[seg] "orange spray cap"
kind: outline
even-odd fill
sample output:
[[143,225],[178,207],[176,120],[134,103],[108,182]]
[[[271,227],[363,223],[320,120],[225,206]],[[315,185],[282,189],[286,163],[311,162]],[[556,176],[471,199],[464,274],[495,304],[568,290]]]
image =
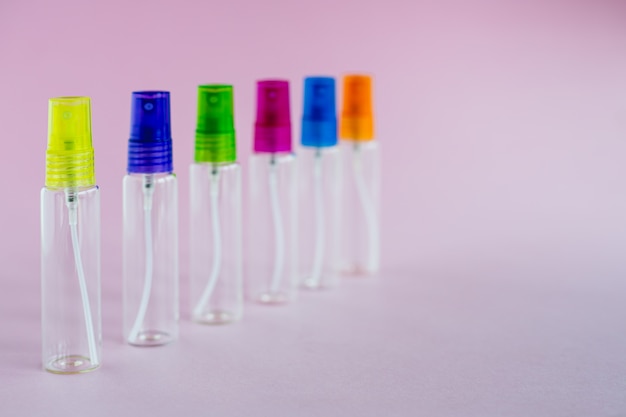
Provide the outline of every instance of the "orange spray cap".
[[350,74],[343,77],[343,99],[340,123],[340,138],[344,140],[359,141],[368,141],[374,139],[372,89],[372,77],[368,75]]

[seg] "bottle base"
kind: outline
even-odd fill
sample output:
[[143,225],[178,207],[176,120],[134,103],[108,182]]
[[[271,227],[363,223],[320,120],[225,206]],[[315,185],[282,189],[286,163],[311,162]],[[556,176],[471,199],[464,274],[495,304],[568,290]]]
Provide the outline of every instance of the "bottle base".
[[193,321],[199,324],[210,325],[218,325],[229,324],[239,320],[239,315],[229,311],[214,310],[216,311],[209,311],[201,315],[197,315],[193,317]]
[[288,294],[284,292],[264,292],[259,295],[256,299],[259,303],[269,305],[280,305],[288,303],[291,300]]
[[99,368],[100,364],[92,364],[91,360],[87,357],[79,355],[64,355],[50,360],[45,366],[46,371],[56,374],[74,374],[90,372]]
[[128,343],[133,346],[142,347],[149,347],[160,346],[168,344],[174,341],[175,337],[171,334],[163,331],[155,330],[146,330],[140,332],[134,340],[128,340]]
[[322,291],[332,289],[336,287],[337,283],[332,280],[326,278],[320,279],[315,279],[310,277],[306,277],[301,283],[301,286],[303,289],[315,291]]
[[354,264],[356,265],[346,265],[341,268],[341,275],[349,277],[365,277],[374,275],[378,272],[370,268]]

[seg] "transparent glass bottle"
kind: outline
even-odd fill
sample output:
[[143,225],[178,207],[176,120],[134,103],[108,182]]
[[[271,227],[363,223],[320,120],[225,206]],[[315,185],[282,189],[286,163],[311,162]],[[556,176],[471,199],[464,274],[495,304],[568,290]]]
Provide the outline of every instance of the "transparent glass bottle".
[[192,317],[194,321],[205,324],[221,324],[239,320],[243,313],[243,299],[241,205],[241,169],[238,163],[217,164],[205,163],[194,163],[190,169],[190,182],[191,214],[190,218],[191,256],[190,274]]
[[195,139],[194,163],[190,166],[190,294],[192,320],[202,324],[225,324],[241,319],[243,312],[243,279],[241,197],[241,169],[236,160],[236,138],[234,124],[233,86],[224,84],[198,85],[197,121]]
[[131,130],[128,152],[128,173],[123,180],[123,333],[126,341],[133,346],[156,346],[166,344],[178,338],[179,303],[178,228],[178,199],[177,180],[173,172],[170,118],[170,94],[165,91],[141,91],[132,93],[131,108]]
[[298,156],[299,172],[299,211],[298,215],[300,220],[299,231],[299,274],[301,283],[305,288],[316,289],[331,288],[336,286],[339,281],[341,246],[341,207],[340,203],[342,198],[341,191],[341,153],[339,147],[329,147],[325,148],[302,148]]
[[100,365],[101,351],[100,276],[100,204],[99,191],[96,186],[75,191],[43,189],[41,194],[42,232],[42,297],[43,363],[46,370],[57,373],[74,373],[88,371],[96,368]]
[[42,361],[44,369],[54,373],[79,373],[91,371],[99,367],[102,361],[100,282],[100,203],[99,190],[95,183],[91,129],[90,101],[88,97],[59,97],[49,101],[49,134],[47,154],[46,187],[42,189],[41,200]]
[[297,286],[297,245],[297,169],[295,156],[292,152],[289,83],[283,80],[265,80],[257,82],[257,110],[253,142],[254,152],[250,159],[249,170],[250,214],[247,237],[248,271],[248,281],[247,294],[250,299],[265,304],[283,304],[295,299]]
[[297,176],[295,155],[289,153],[256,153],[251,157],[249,166],[250,180],[250,216],[247,237],[249,259],[247,273],[249,277],[248,295],[252,300],[267,304],[280,304],[294,300],[296,295],[297,279]]
[[123,185],[123,304],[124,308],[123,321],[125,339],[132,345],[143,346],[150,346],[166,344],[178,338],[179,301],[178,286],[178,247],[177,178],[171,173],[164,174],[132,174],[124,176]]
[[366,275],[378,272],[380,265],[380,161],[378,142],[374,139],[372,88],[372,78],[367,75],[354,74],[345,76],[343,80],[343,105],[341,119],[340,133],[344,158],[344,168],[343,209],[342,220],[344,227],[342,250],[342,270],[352,275]]
[[342,251],[343,257],[341,269],[345,273],[353,275],[374,274],[379,270],[380,262],[380,232],[379,215],[380,193],[380,180],[379,145],[376,141],[364,142],[343,142],[341,146],[344,159],[344,186],[342,190],[342,222],[343,226],[342,243]]
[[304,99],[301,136],[302,147],[298,157],[299,173],[299,214],[299,274],[301,283],[305,288],[314,289],[330,288],[337,285],[340,265],[341,206],[342,162],[340,150],[337,146],[337,124],[335,98],[335,80],[331,77],[306,77],[304,81]]

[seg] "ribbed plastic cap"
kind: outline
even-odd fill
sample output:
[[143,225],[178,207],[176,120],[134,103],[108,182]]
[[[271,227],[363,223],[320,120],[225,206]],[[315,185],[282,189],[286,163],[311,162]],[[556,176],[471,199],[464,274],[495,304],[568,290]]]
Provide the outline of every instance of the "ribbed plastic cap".
[[257,82],[257,111],[255,127],[254,148],[255,152],[271,153],[284,152],[291,152],[292,146],[290,112],[289,87],[288,81],[278,80],[265,80]]
[[334,78],[326,77],[307,77],[304,81],[304,104],[302,121],[301,142],[302,146],[317,147],[327,147],[337,145],[337,125],[335,95],[335,82]]
[[46,156],[46,188],[87,187],[95,185],[94,158],[94,153],[92,145],[91,118],[90,97],[58,97],[49,99],[49,117],[48,142]]
[[372,91],[372,78],[367,75],[346,75],[343,80],[343,102],[340,126],[340,137],[345,140],[362,141],[372,140],[374,137]]
[[170,93],[165,91],[140,91],[132,93],[131,104],[131,130],[128,151],[128,163],[127,172],[132,173],[152,173],[173,172],[171,128],[170,123]]
[[233,86],[229,85],[199,85],[198,91],[197,120],[195,142],[195,162],[223,163],[236,161],[236,138],[234,124]]

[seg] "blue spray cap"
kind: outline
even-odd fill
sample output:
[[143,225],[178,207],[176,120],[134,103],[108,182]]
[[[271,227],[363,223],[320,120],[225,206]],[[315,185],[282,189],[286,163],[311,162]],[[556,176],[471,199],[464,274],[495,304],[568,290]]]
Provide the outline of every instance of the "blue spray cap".
[[301,142],[303,146],[316,147],[327,147],[337,145],[337,123],[335,97],[335,80],[331,77],[307,77],[304,81],[304,104],[302,122]]
[[171,130],[170,125],[170,94],[166,91],[139,91],[132,93],[131,104],[131,130],[128,149],[128,163],[127,172],[132,173],[160,173],[173,171]]

